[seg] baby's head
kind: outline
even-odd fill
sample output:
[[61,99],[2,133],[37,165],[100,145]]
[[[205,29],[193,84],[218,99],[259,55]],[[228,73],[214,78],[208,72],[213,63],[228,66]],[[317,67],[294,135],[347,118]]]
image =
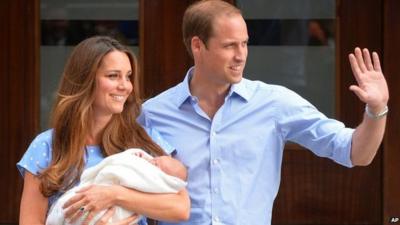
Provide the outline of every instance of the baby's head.
[[186,181],[187,179],[187,170],[183,164],[179,161],[169,156],[162,156],[154,157],[154,158],[145,152],[141,150],[139,151],[135,151],[132,153],[136,156],[144,159],[151,163],[160,169],[160,170],[169,175],[174,176]]

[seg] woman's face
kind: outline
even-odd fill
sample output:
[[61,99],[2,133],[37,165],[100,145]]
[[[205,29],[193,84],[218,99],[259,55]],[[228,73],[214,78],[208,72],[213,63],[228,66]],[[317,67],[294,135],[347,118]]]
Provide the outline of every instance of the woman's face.
[[123,111],[124,105],[133,88],[132,81],[131,83],[132,69],[129,59],[126,53],[115,50],[110,52],[104,56],[96,73],[96,82],[95,99],[93,104],[94,114],[96,116],[107,116],[111,117],[114,114],[120,113]]

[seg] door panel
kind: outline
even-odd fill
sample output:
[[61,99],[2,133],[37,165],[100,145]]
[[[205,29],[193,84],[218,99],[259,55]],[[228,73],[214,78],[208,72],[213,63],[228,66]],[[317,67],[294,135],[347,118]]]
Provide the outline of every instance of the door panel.
[[0,177],[0,198],[2,201],[0,208],[0,223],[14,223],[18,221],[19,205],[22,188],[22,178],[18,173],[16,167],[17,162],[25,151],[30,142],[38,130],[39,118],[39,104],[38,100],[39,88],[39,57],[38,53],[39,41],[39,9],[38,0],[27,1],[21,0],[6,0],[0,2],[0,91],[1,89],[0,102],[1,106],[0,115],[1,120],[0,125],[0,171],[2,171]]
[[[282,176],[282,185],[276,201],[274,215],[274,224],[380,224],[382,215],[382,200],[381,196],[382,190],[381,176],[382,170],[381,162],[382,157],[379,151],[371,166],[348,169],[339,166],[328,160],[322,159],[308,153],[297,150],[296,146],[287,146],[284,158]],[[362,120],[364,106],[348,88],[351,84],[355,83],[348,61],[347,55],[358,45],[380,52],[382,40],[382,23],[381,19],[382,13],[382,2],[371,0],[356,0],[346,1],[337,1],[336,32],[336,118],[344,122],[347,126],[354,127]],[[371,15],[371,9],[377,9],[375,13]]]
[[400,28],[399,30],[400,18],[399,12],[400,10],[400,1],[396,0],[384,0],[384,16],[383,41],[384,45],[383,47],[384,53],[383,68],[387,79],[390,92],[390,96],[389,105],[390,111],[388,115],[388,119],[386,133],[383,145],[384,146],[383,157],[383,176],[381,181],[384,188],[383,191],[383,217],[382,221],[385,225],[392,224],[396,224],[400,223],[400,177],[399,173],[400,169],[400,146],[399,142],[400,138],[400,91],[399,87],[400,81],[400,65],[399,61],[400,43]]

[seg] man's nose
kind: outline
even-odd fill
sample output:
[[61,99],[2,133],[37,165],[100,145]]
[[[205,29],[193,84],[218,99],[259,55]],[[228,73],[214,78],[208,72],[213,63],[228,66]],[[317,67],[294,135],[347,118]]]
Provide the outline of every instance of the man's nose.
[[247,46],[239,46],[236,51],[235,56],[235,60],[240,61],[245,61],[245,60],[247,56]]

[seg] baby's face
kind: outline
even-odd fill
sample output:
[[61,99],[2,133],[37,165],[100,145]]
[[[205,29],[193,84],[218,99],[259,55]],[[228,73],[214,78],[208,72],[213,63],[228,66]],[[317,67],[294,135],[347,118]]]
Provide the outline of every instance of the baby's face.
[[172,157],[166,156],[160,156],[152,159],[151,162],[152,163],[159,168],[164,172],[170,175],[173,175],[174,169],[174,160]]
[[168,168],[170,163],[168,161],[170,160],[167,158],[169,158],[173,159],[170,157],[167,157],[161,156],[153,158],[148,156],[142,152],[140,151],[134,153],[135,156],[142,158],[161,169],[163,172],[168,173],[164,170],[167,170],[167,172],[169,168]]
[[142,158],[146,160],[157,167],[165,173],[172,176],[178,177],[184,180],[185,180],[187,175],[186,173],[186,169],[181,162],[169,156],[161,156],[155,157],[153,158],[149,157],[141,152],[135,152],[135,155]]

